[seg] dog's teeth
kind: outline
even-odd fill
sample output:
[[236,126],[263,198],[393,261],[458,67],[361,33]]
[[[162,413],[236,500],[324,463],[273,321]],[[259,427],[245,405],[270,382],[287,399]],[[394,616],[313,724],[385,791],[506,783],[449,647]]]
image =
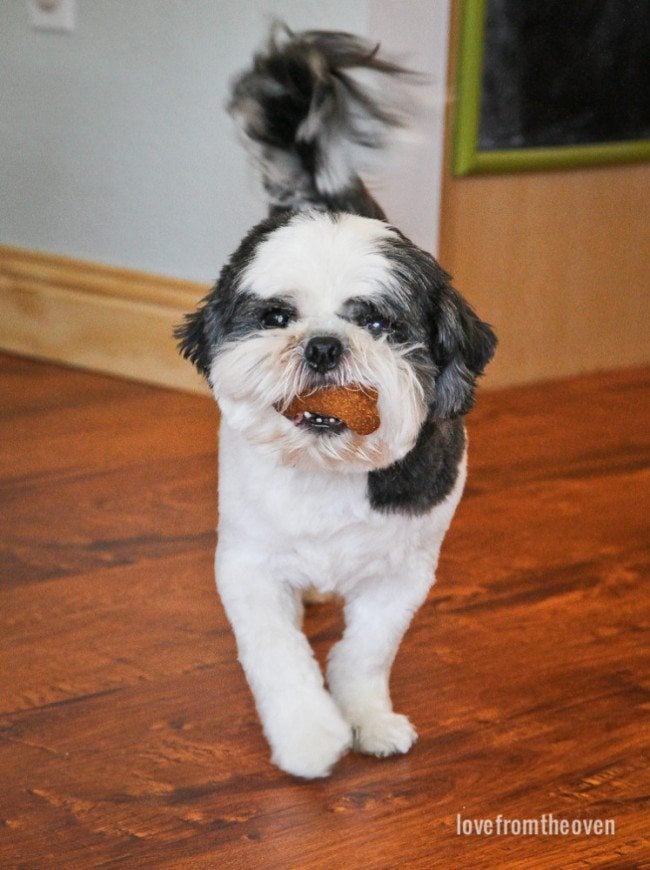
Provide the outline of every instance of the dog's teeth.
[[305,422],[326,429],[330,426],[335,432],[343,427],[342,421],[336,417],[317,413],[309,411],[303,411],[294,418],[294,422],[297,426],[300,422]]

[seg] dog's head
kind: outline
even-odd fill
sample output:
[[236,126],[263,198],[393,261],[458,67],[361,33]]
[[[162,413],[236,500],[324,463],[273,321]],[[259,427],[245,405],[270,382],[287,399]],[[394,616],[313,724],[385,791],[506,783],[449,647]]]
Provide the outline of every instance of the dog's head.
[[[276,454],[282,462],[302,467],[365,471],[389,466],[409,453],[427,416],[447,418],[465,414],[473,404],[474,384],[495,351],[496,337],[449,284],[449,278],[436,261],[383,221],[346,214],[312,212],[282,214],[265,220],[248,234],[221,274],[213,291],[177,332],[181,350],[209,380],[226,422],[252,443]],[[296,397],[328,385],[344,386],[352,384],[377,390],[380,427],[371,435],[359,435],[337,420],[330,428],[325,420],[316,425],[309,415],[290,420],[281,413]]]

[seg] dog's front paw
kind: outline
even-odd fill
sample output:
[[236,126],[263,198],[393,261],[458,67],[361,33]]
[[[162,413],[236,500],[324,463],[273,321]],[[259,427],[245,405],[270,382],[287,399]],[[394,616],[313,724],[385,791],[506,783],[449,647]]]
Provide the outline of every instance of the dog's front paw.
[[307,712],[303,710],[298,712],[279,738],[272,740],[272,762],[286,772],[296,776],[309,779],[328,776],[332,767],[344,753],[352,747],[352,730],[332,704],[332,709],[326,708]]
[[407,753],[417,739],[417,733],[406,716],[390,712],[381,712],[372,714],[353,725],[353,748],[360,753],[381,757]]

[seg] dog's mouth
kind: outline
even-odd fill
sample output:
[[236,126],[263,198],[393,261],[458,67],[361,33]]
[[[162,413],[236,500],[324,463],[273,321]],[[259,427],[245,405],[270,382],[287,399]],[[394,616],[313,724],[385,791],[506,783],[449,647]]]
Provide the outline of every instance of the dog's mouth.
[[294,425],[302,429],[310,431],[319,434],[341,434],[349,428],[346,423],[340,419],[334,416],[306,411],[301,411],[289,418]]
[[379,427],[380,423],[377,407],[378,393],[374,388],[356,384],[351,384],[341,387],[324,387],[309,393],[295,396],[288,406],[277,405],[274,407],[297,427],[319,434],[340,435],[349,431],[363,436],[371,434]]

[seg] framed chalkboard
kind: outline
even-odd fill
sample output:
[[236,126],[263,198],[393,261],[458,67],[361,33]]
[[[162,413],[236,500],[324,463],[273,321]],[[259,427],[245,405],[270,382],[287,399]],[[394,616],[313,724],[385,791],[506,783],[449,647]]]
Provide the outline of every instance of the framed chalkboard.
[[458,175],[650,160],[650,0],[462,0],[453,171]]

